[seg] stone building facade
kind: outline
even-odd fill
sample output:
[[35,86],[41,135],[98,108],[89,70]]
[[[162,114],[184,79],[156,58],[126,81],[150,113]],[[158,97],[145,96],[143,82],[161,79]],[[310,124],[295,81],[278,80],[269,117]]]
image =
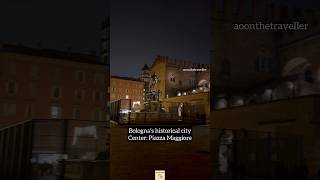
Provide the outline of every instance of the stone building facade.
[[[214,1],[212,20],[213,47],[212,54],[214,84],[215,98],[217,108],[221,108],[248,104],[252,102],[262,102],[294,96],[298,96],[311,94],[319,92],[319,63],[316,58],[320,55],[318,50],[320,45],[319,36],[318,32],[320,27],[318,23],[320,15],[318,10],[310,9],[295,8],[289,5],[281,5],[267,1],[248,1],[242,3],[239,1]],[[234,29],[235,25],[245,25],[259,23],[266,24],[270,23],[279,24],[293,23],[298,22],[301,24],[307,24],[305,29],[287,31],[279,29],[277,30],[238,30]]]
[[144,82],[143,82],[138,79],[130,78],[126,77],[112,76],[111,79],[111,83],[110,88],[111,90],[110,95],[111,99],[110,100],[111,102],[123,99],[128,99],[132,100],[132,105],[131,103],[132,108],[141,110],[143,108],[144,100]]
[[[300,143],[292,149],[288,146],[280,148],[273,143],[264,147],[271,149],[265,155],[270,158],[265,159],[263,168],[270,168],[273,163],[283,163],[290,172],[298,165],[304,164],[309,170],[309,177],[314,179],[320,167],[319,160],[319,145],[315,140],[320,138],[317,130],[319,126],[319,114],[316,110],[319,105],[319,87],[320,83],[319,68],[320,29],[319,22],[320,17],[319,10],[314,8],[304,9],[295,7],[289,3],[281,5],[271,1],[222,1],[214,0],[212,12],[212,40],[213,44],[211,64],[213,68],[211,76],[213,87],[211,93],[211,125],[212,131],[219,129],[245,130],[259,132],[270,132],[270,142],[282,140],[282,145],[294,141]],[[297,22],[307,24],[307,29],[286,31],[282,29],[272,30],[234,30],[235,24],[254,24],[259,22],[266,24],[271,23],[283,24]],[[247,165],[254,160],[246,160]],[[258,150],[256,155],[261,154],[262,150]],[[267,165],[270,159],[270,166]]]
[[161,91],[160,100],[164,100],[166,98],[178,96],[187,95],[200,92],[208,92],[210,87],[210,70],[209,65],[205,64],[201,64],[188,62],[184,61],[179,61],[170,58],[166,56],[157,56],[154,62],[151,67],[151,74],[155,73],[159,77],[160,81],[157,88]]
[[108,70],[105,63],[100,62],[99,56],[57,51],[53,50],[28,48],[23,46],[7,45],[1,45],[0,54],[0,125],[6,125],[32,119],[67,119],[90,120],[106,120],[106,88],[108,80],[106,76]]

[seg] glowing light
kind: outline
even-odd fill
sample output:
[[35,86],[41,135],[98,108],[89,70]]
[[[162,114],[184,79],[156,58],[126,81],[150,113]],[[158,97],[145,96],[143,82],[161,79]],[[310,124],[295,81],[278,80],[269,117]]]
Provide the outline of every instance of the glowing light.
[[127,113],[131,112],[131,110],[125,109],[120,109],[120,113],[123,114],[129,114]]
[[139,101],[133,101],[133,106],[137,105],[141,105],[141,102]]

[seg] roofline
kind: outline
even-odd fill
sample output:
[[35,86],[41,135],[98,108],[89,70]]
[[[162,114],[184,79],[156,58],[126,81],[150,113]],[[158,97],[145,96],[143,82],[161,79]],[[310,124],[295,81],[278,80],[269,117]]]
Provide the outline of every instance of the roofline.
[[44,49],[38,48],[34,48],[21,45],[4,44],[0,44],[0,53],[2,52],[9,53],[13,53],[32,56],[39,57],[43,57],[57,59],[75,62],[82,63],[94,64],[101,65],[105,65],[105,63],[101,62],[99,56],[91,54],[80,53],[76,53],[69,51],[63,51],[51,49],[47,49],[43,48]]
[[144,82],[136,78],[127,77],[121,76],[119,76],[111,75],[111,78],[120,79],[124,80],[135,81],[139,82],[144,83]]

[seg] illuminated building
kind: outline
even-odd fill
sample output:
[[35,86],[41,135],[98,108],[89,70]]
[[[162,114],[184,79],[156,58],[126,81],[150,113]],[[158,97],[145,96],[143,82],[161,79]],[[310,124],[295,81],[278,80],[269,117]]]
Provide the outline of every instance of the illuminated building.
[[119,100],[123,100],[128,99],[126,100],[131,100],[132,108],[136,110],[141,110],[143,107],[144,99],[144,82],[143,82],[138,79],[130,78],[126,77],[112,76],[111,78],[111,82],[110,86],[111,92],[110,91],[111,102]]
[[162,107],[165,109],[173,109],[166,106],[172,106],[172,104],[187,103],[189,108],[184,109],[192,114],[200,114],[205,117],[208,122],[210,109],[209,102],[210,80],[210,70],[209,65],[182,61],[178,61],[170,58],[166,56],[157,56],[150,69],[152,74],[155,73],[159,78],[159,82],[156,87],[160,92],[160,101],[164,102]]
[[163,100],[167,97],[173,97],[184,94],[187,95],[198,92],[208,92],[210,87],[210,67],[206,64],[202,64],[183,61],[179,61],[170,58],[166,56],[157,56],[151,67],[151,73],[155,73],[159,77],[160,81],[158,88],[161,93],[160,99]]

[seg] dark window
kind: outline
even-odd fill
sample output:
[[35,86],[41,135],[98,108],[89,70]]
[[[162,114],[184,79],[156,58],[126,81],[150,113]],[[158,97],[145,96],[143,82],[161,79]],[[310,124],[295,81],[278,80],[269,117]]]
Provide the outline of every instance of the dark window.
[[[257,5],[256,4],[257,9],[256,11],[259,18],[265,18],[267,17],[267,13],[268,9],[267,6],[268,6],[266,2],[267,1],[256,1]],[[237,0],[237,2],[239,2],[241,1]]]
[[98,91],[96,91],[95,94],[95,99],[96,101],[100,101],[101,97],[101,93]]
[[239,14],[240,10],[240,1],[238,0],[233,0],[232,4],[233,2],[233,13],[235,14]]
[[54,87],[53,90],[53,97],[55,98],[59,98],[60,96],[60,88],[58,87]]
[[230,76],[231,74],[231,66],[229,61],[227,60],[223,60],[221,67],[222,65],[221,70],[222,75],[226,76]]
[[14,94],[16,91],[16,83],[14,82],[9,82],[8,87],[8,93],[10,94]]
[[272,61],[270,57],[260,56],[259,55],[256,59],[255,64],[255,68],[256,72],[271,72],[272,68]]
[[288,6],[281,6],[280,9],[280,16],[281,20],[282,20],[286,21],[288,19],[289,15],[289,13]]
[[76,90],[76,97],[78,100],[82,100],[84,97],[84,90]]
[[314,82],[312,81],[314,81],[312,72],[310,70],[306,70],[308,71],[305,71],[305,81],[312,83]]
[[83,82],[85,77],[84,76],[84,72],[80,71],[78,71],[77,74],[77,80],[81,82]]
[[225,0],[218,0],[218,12],[224,12],[225,6]]
[[251,3],[254,3],[250,0],[244,0],[245,15],[249,17],[253,15],[253,4]]

